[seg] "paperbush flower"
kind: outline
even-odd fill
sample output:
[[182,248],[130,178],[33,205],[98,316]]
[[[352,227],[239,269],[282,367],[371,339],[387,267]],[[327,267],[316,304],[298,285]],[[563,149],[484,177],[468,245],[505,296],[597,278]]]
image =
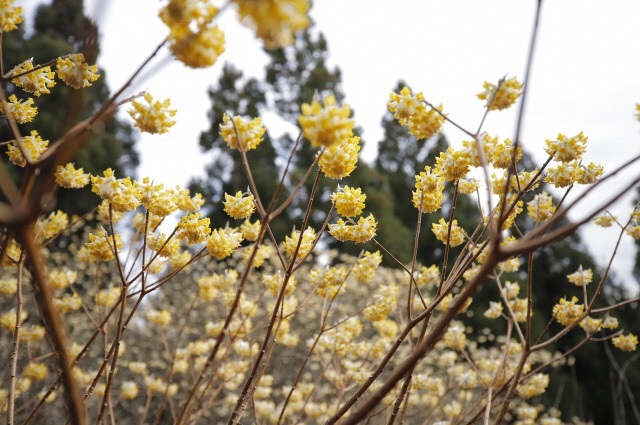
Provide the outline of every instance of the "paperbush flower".
[[376,270],[382,261],[382,256],[379,251],[373,253],[366,251],[364,253],[358,260],[352,271],[352,275],[361,283],[370,283],[374,276]]
[[310,5],[308,0],[265,0],[261,1],[245,0],[233,0],[238,6],[238,12],[241,21],[254,29],[257,37],[262,38],[267,49],[273,49],[285,47],[294,43],[294,33],[303,30],[308,27],[310,22],[307,15]]
[[58,210],[53,212],[52,212],[45,218],[38,219],[35,226],[38,239],[42,241],[55,237],[68,227],[69,223],[69,218],[67,214],[62,211]]
[[239,191],[233,196],[225,193],[225,200],[223,201],[224,207],[224,211],[231,217],[235,219],[245,219],[251,216],[255,210],[255,201],[253,195],[249,193],[243,193]]
[[441,275],[440,270],[438,266],[434,264],[428,267],[422,266],[418,275],[416,281],[419,286],[434,286],[440,283]]
[[245,122],[243,118],[239,116],[233,116],[231,119],[226,113],[223,117],[223,122],[220,126],[220,135],[230,148],[247,151],[254,149],[262,142],[262,138],[266,130],[262,124],[261,118],[255,118],[251,121]]
[[525,384],[518,385],[517,391],[520,396],[526,399],[543,394],[546,390],[550,381],[549,375],[541,373],[537,373],[530,378]]
[[7,153],[10,161],[14,164],[21,167],[25,167],[28,159],[29,163],[36,161],[46,150],[50,142],[41,138],[36,130],[32,130],[29,136],[23,137],[22,142],[24,150],[24,155],[18,146],[17,141],[13,140],[9,142]]
[[[395,118],[403,125],[409,128],[409,133],[420,139],[426,139],[432,137],[440,132],[445,119],[441,114],[431,108],[428,109],[424,101],[424,96],[421,91],[413,97],[408,87],[404,87],[399,94],[392,92],[388,104],[389,111],[393,113]],[[442,110],[442,104],[436,108],[441,112]]]
[[22,124],[33,121],[38,112],[37,107],[31,106],[35,103],[31,97],[26,100],[18,99],[14,93],[8,97],[8,102],[2,102],[1,106],[1,110],[4,115],[14,120],[18,123]]
[[461,244],[465,241],[465,237],[464,232],[457,224],[457,220],[453,220],[453,222],[451,225],[451,236],[448,235],[449,231],[449,223],[441,218],[438,223],[432,223],[432,230],[437,239],[446,244],[448,242],[451,247],[457,246]]
[[221,260],[231,255],[235,249],[239,246],[242,240],[241,234],[234,230],[228,229],[215,229],[207,239],[206,246],[207,249],[210,254],[219,260]]
[[81,53],[76,54],[72,54],[65,57],[61,57],[57,59],[56,69],[58,77],[70,87],[77,89],[88,87],[99,78],[97,65],[88,65],[85,61],[84,55]]
[[252,223],[248,219],[240,226],[240,230],[244,239],[252,242],[256,241],[259,235],[261,224],[259,219]]
[[553,308],[553,314],[557,321],[564,326],[568,326],[574,324],[580,317],[584,311],[584,305],[578,303],[578,298],[574,296],[569,302],[564,296]]
[[182,217],[177,227],[178,227],[177,237],[186,240],[189,245],[203,242],[211,232],[210,226],[210,219],[207,217],[201,219],[201,213],[193,213]]
[[132,182],[129,176],[122,179],[116,179],[114,171],[110,168],[104,171],[103,176],[91,176],[92,186],[92,192],[97,194],[104,200],[110,203],[113,210],[120,212],[125,212],[132,211],[138,207],[141,203],[143,195],[142,189],[136,182]]
[[503,309],[503,304],[500,302],[496,302],[490,301],[490,307],[484,312],[484,316],[491,319],[495,319],[501,316]]
[[310,142],[313,147],[318,147],[322,146],[328,148],[335,144],[339,143],[351,136],[354,125],[354,121],[350,119],[351,111],[349,105],[337,106],[335,96],[329,95],[324,100],[323,105],[314,100],[311,104],[304,104],[301,106],[302,114],[299,118],[299,122],[302,128],[304,135]]
[[343,188],[339,188],[338,191],[331,194],[331,199],[335,207],[338,214],[344,217],[354,217],[361,214],[365,206],[366,194],[362,193],[361,188],[354,188],[347,186]]
[[89,183],[90,175],[85,173],[82,168],[76,169],[75,168],[73,163],[68,163],[64,166],[60,165],[56,168],[55,175],[55,181],[60,187],[77,189],[85,186]]
[[141,103],[136,100],[132,100],[132,108],[128,112],[134,121],[134,126],[145,132],[152,134],[162,134],[168,132],[169,128],[173,126],[176,122],[172,117],[176,114],[177,110],[169,109],[170,103],[170,98],[163,101],[155,101],[150,93],[145,93],[144,97],[146,104]]
[[16,0],[0,0],[0,31],[4,32],[8,32],[17,29],[19,24],[23,21],[22,12],[22,7],[18,6],[13,6]]
[[[11,75],[19,75],[16,77],[12,78],[12,82],[17,86],[37,97],[44,93],[45,94],[51,93],[49,89],[55,85],[55,80],[53,79],[55,75],[50,66],[43,67],[31,72],[34,68],[32,61],[34,60],[32,58],[25,61],[13,69]],[[26,72],[29,72],[23,75],[20,75]]]
[[47,368],[46,364],[37,362],[32,362],[27,365],[23,371],[23,377],[27,378],[35,382],[41,380],[45,378],[48,372],[48,368]]
[[441,152],[439,156],[436,158],[437,168],[440,174],[448,181],[458,180],[466,176],[470,169],[470,162],[468,156],[462,151],[458,151],[451,147],[449,147],[446,152]]
[[174,237],[169,238],[163,233],[157,235],[153,234],[147,236],[147,247],[158,254],[160,257],[169,258],[179,253],[180,247],[180,243],[178,239]]
[[214,65],[225,50],[225,34],[217,25],[200,27],[194,31],[187,29],[186,33],[172,31],[169,37],[170,43],[169,47],[176,58],[188,66],[194,68],[205,68]]
[[121,389],[120,393],[123,399],[129,400],[133,400],[138,396],[139,392],[139,388],[137,384],[133,381],[124,381],[121,385]]
[[579,167],[577,161],[569,163],[561,163],[555,167],[549,167],[548,170],[547,175],[544,179],[544,181],[558,188],[563,188],[571,185],[577,181],[578,176],[577,172]]
[[[295,258],[299,259],[303,258],[308,255],[312,248],[314,242],[316,238],[316,233],[314,229],[310,227],[307,227],[304,232],[302,238],[299,249]],[[294,253],[297,246],[300,235],[300,231],[296,230],[293,230],[290,237],[286,235],[283,247],[286,253],[291,257]]]
[[461,350],[465,348],[466,342],[466,337],[465,330],[464,326],[458,323],[454,323],[449,326],[443,337],[443,341],[447,347],[453,350]]
[[398,287],[392,284],[391,285],[381,286],[374,296],[374,300],[363,312],[366,318],[373,322],[379,321],[385,319],[396,307],[397,303]]
[[498,86],[485,81],[483,84],[484,92],[477,95],[478,98],[486,101],[486,106],[491,110],[502,110],[507,108],[514,104],[521,94],[522,84],[514,77],[507,80],[503,80]]
[[[115,256],[113,245],[113,237],[107,234],[105,229],[101,228],[97,234],[89,233],[88,237],[90,241],[85,243],[88,252],[92,259],[98,261],[106,261],[113,260]],[[123,246],[123,243],[121,235],[115,235],[116,248],[119,249]]]
[[567,275],[567,278],[569,282],[577,286],[585,286],[592,282],[593,277],[593,273],[591,269],[583,269],[581,264],[577,271],[571,274]]
[[559,133],[557,136],[557,140],[545,140],[546,147],[545,148],[545,152],[553,158],[554,160],[566,163],[581,159],[582,155],[586,150],[587,137],[581,132],[577,135],[569,138],[563,134]]
[[121,293],[121,289],[118,287],[113,287],[98,291],[94,297],[94,301],[97,306],[105,308],[113,306],[120,299]]
[[377,224],[372,214],[366,217],[360,217],[357,223],[352,225],[346,223],[340,218],[336,224],[329,224],[329,233],[335,238],[340,241],[352,241],[358,243],[364,243],[376,236]]
[[350,175],[355,170],[358,159],[358,154],[360,150],[359,136],[348,137],[339,143],[333,145],[324,151],[321,156],[318,163],[320,170],[324,173],[326,177],[334,179],[341,179]]
[[604,169],[602,165],[596,164],[592,162],[585,166],[581,164],[577,167],[576,172],[576,182],[580,184],[592,184],[596,182],[600,176],[604,173]]
[[545,192],[535,195],[533,200],[532,200],[527,203],[527,213],[530,218],[535,222],[540,222],[548,220],[552,216],[556,209],[556,208],[553,204],[553,198]]
[[635,335],[630,333],[626,335],[620,335],[612,339],[612,342],[615,347],[623,351],[635,351],[638,343],[638,337]]

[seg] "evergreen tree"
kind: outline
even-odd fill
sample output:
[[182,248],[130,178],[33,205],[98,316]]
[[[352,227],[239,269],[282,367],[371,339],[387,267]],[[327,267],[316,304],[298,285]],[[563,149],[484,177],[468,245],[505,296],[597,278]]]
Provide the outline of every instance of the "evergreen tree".
[[[35,17],[33,34],[26,39],[23,27],[3,35],[3,56],[5,72],[32,56],[34,64],[45,63],[62,55],[81,52],[88,63],[95,63],[99,53],[96,25],[83,14],[83,0],[55,0],[50,3],[38,7]],[[100,70],[101,77],[89,89],[75,90],[58,81],[49,94],[34,99],[39,112],[34,122],[19,126],[23,135],[36,128],[42,138],[54,142],[71,127],[97,110],[109,96],[109,92],[103,70]],[[135,141],[132,126],[115,118],[106,122],[102,131],[95,135],[85,147],[79,151],[75,160],[76,167],[83,167],[85,172],[98,173],[111,166],[119,176],[132,174],[140,161],[134,147]],[[97,198],[90,195],[90,188],[83,188],[81,192],[60,190],[56,207],[69,213],[82,214],[97,205]],[[9,140],[15,138],[5,125],[0,131],[2,140]],[[20,98],[26,95],[10,83],[7,88],[7,95],[14,93]],[[22,171],[15,168],[11,169],[16,176]],[[5,155],[2,160],[8,163]]]

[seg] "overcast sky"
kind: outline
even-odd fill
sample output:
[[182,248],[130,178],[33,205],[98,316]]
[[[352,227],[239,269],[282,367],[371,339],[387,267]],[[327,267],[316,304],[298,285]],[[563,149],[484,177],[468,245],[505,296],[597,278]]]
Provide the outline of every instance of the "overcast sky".
[[[328,40],[331,64],[341,67],[346,100],[355,111],[356,123],[363,128],[367,148],[362,156],[370,161],[375,155],[375,145],[383,137],[380,125],[390,91],[401,78],[433,103],[442,103],[449,117],[471,130],[475,130],[483,113],[483,103],[475,98],[485,79],[494,82],[505,75],[523,78],[536,0],[470,0],[442,1],[318,0],[310,14]],[[542,150],[545,139],[553,138],[560,132],[571,136],[581,131],[590,138],[585,160],[601,162],[609,172],[625,159],[640,152],[640,124],[633,118],[635,103],[640,101],[640,56],[637,46],[640,39],[640,2],[632,0],[606,2],[595,0],[553,0],[544,3],[522,138],[525,147],[540,163],[546,158]],[[234,9],[229,9],[219,22],[226,34],[227,50],[215,67],[204,70],[191,70],[170,60],[153,75],[135,87],[136,91],[147,90],[158,98],[171,98],[173,106],[178,110],[176,126],[164,136],[143,136],[139,145],[143,162],[138,174],[170,184],[184,185],[210,158],[198,150],[198,135],[209,127],[206,114],[210,104],[205,90],[216,81],[225,60],[249,74],[261,77],[266,58],[251,31],[237,24]],[[156,15],[161,2],[150,0],[90,0],[86,10],[100,22],[101,40],[100,66],[106,69],[110,88],[115,90],[168,33]],[[612,249],[615,237],[612,232],[589,225],[582,234],[602,265]],[[491,113],[483,129],[502,138],[513,137],[516,109]],[[630,238],[625,238],[615,270],[630,284],[634,249]],[[451,144],[458,145],[464,138],[462,132],[447,124],[444,130]],[[628,215],[632,206],[628,197],[612,210],[620,216]],[[613,190],[633,173],[628,173],[601,193]]]

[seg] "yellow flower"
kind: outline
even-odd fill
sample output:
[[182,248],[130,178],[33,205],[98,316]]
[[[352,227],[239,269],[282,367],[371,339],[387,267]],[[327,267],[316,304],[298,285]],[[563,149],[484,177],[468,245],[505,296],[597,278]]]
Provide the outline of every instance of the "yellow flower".
[[346,268],[342,266],[337,267],[331,267],[323,271],[316,269],[312,270],[309,274],[310,282],[316,287],[316,291],[319,296],[331,298],[345,291],[345,281],[348,274]]
[[453,350],[463,350],[466,344],[466,339],[465,330],[464,326],[458,323],[452,323],[446,331],[443,337],[443,341],[447,347]]
[[185,239],[189,245],[203,242],[211,232],[210,226],[210,220],[208,217],[202,218],[200,213],[184,215],[178,225],[177,237],[181,239]]
[[584,305],[580,304],[577,304],[578,298],[574,296],[571,300],[567,301],[565,297],[561,298],[558,304],[554,305],[553,310],[553,314],[557,321],[564,326],[568,326],[574,324],[580,317],[583,313],[584,309]]
[[328,148],[335,144],[339,143],[351,136],[354,125],[354,121],[350,119],[351,111],[349,105],[337,106],[335,96],[329,95],[324,100],[324,106],[321,106],[317,101],[313,101],[312,104],[303,104],[301,108],[302,114],[299,118],[299,122],[302,128],[304,135],[310,142],[313,147],[317,147],[322,146]]
[[557,140],[545,140],[546,148],[545,146],[545,151],[548,155],[552,156],[554,160],[566,163],[581,159],[582,155],[586,150],[587,137],[581,132],[578,135],[568,138],[563,134],[559,133],[557,136]]
[[581,164],[577,167],[576,172],[576,179],[577,183],[582,184],[592,184],[596,182],[598,178],[604,173],[604,169],[602,165],[591,162],[585,166]]
[[139,391],[138,385],[135,382],[131,381],[126,381],[122,383],[121,388],[121,395],[124,399],[129,400],[135,399],[138,395]]
[[54,303],[61,314],[64,314],[71,311],[75,311],[81,308],[83,304],[81,298],[75,293],[72,295],[54,299]]
[[238,6],[238,13],[241,21],[254,29],[257,37],[262,38],[267,49],[275,49],[285,47],[294,43],[294,33],[303,30],[309,26],[310,21],[307,15],[310,5],[308,0],[263,0],[259,1],[249,0],[233,0]]
[[490,83],[485,81],[483,85],[485,91],[477,95],[478,98],[486,101],[486,106],[491,110],[503,110],[513,105],[519,97],[521,95],[522,85],[515,77],[509,78],[511,79],[499,81],[499,87]]
[[85,186],[89,183],[90,175],[85,173],[82,167],[76,170],[73,163],[68,163],[64,166],[60,165],[56,168],[55,175],[55,181],[60,187],[77,189]]
[[140,205],[142,198],[142,189],[128,177],[121,179],[116,179],[113,170],[110,168],[104,171],[103,176],[91,176],[92,186],[92,192],[95,193],[103,199],[111,204],[113,210],[120,212],[132,211]]
[[432,223],[432,230],[437,239],[446,244],[448,240],[448,242],[451,247],[457,246],[461,244],[465,241],[465,237],[464,232],[457,224],[457,220],[453,220],[451,224],[451,232],[450,236],[448,235],[449,231],[449,223],[441,218],[438,223]]
[[484,312],[484,316],[491,319],[495,319],[501,316],[503,310],[503,306],[501,302],[496,302],[490,301],[490,307]]
[[11,75],[17,75],[29,72],[25,74],[13,78],[12,81],[15,85],[32,94],[37,97],[44,93],[46,94],[51,93],[49,89],[55,85],[54,77],[55,73],[51,71],[51,67],[48,66],[32,71],[34,67],[32,63],[33,58],[31,58],[18,65],[11,71]]
[[44,379],[48,372],[48,367],[44,363],[30,362],[25,368],[23,372],[23,377],[30,379],[32,381],[36,382]]
[[[415,136],[419,139],[427,139],[439,133],[444,122],[444,117],[433,109],[427,107],[424,101],[424,94],[420,92],[413,96],[409,88],[405,86],[398,95],[392,91],[388,105],[389,111],[393,113],[398,122],[409,128],[409,133]],[[436,108],[441,112],[442,110],[442,104]]]
[[347,186],[343,188],[338,188],[338,191],[331,194],[331,199],[336,209],[338,214],[344,217],[354,217],[360,215],[365,206],[366,194],[362,193],[361,188],[354,188]]
[[340,218],[336,224],[329,224],[329,233],[335,238],[340,241],[352,241],[356,243],[363,243],[368,241],[375,237],[377,228],[377,223],[371,213],[366,217],[360,217],[357,223],[350,225],[347,224]]
[[4,32],[8,32],[17,29],[19,24],[23,21],[22,12],[22,7],[18,6],[11,6],[16,0],[0,0],[0,31]]
[[233,149],[248,151],[256,148],[263,140],[263,136],[266,130],[262,123],[261,118],[255,118],[251,121],[245,122],[241,116],[234,116],[230,118],[226,113],[223,117],[223,122],[220,126],[220,135],[230,148]]
[[612,342],[615,347],[623,351],[635,351],[636,347],[638,343],[638,337],[630,332],[628,335],[620,335],[612,339]]
[[373,322],[383,320],[396,308],[397,304],[398,287],[392,284],[391,285],[381,286],[374,296],[374,301],[362,311],[366,318]]
[[543,394],[548,386],[550,379],[548,374],[539,373],[534,375],[524,384],[518,385],[517,391],[520,396],[526,399]]
[[33,107],[34,100],[31,97],[24,101],[20,99],[20,100],[13,94],[8,98],[8,102],[2,102],[2,113],[8,117],[14,119],[17,123],[22,124],[33,121],[38,112],[37,107]]
[[6,278],[0,280],[0,295],[6,296],[15,294],[17,291],[17,279],[15,278]]
[[152,323],[157,325],[161,327],[165,327],[171,322],[172,316],[168,310],[164,309],[160,311],[156,310],[150,310],[146,312],[145,317]]
[[[112,245],[113,241],[113,237],[107,234],[105,229],[101,228],[96,235],[92,233],[88,233],[89,241],[84,244],[88,250],[88,252],[92,259],[98,261],[108,261],[115,258],[115,254]],[[123,243],[121,235],[115,235],[116,246],[119,250],[123,245]]]
[[[15,330],[16,322],[16,311],[17,310],[13,309],[0,316],[0,328],[13,332]],[[22,310],[20,316],[20,325],[28,318],[28,313],[24,310]]]
[[18,146],[17,141],[13,140],[8,142],[9,143],[8,147],[7,154],[11,162],[16,165],[22,167],[26,166],[28,160],[31,164],[38,159],[46,150],[50,142],[41,138],[36,130],[32,130],[29,136],[22,137],[22,145],[24,149],[24,155]]
[[81,53],[80,53],[58,58],[56,66],[58,78],[64,81],[69,86],[76,89],[84,88],[92,85],[92,82],[96,81],[99,77],[97,65],[88,65],[85,61],[84,55]]
[[198,26],[209,23],[219,13],[219,9],[214,6],[210,1],[196,0],[169,0],[165,7],[160,10],[159,16],[164,23],[174,31],[187,30],[190,25],[194,23]]
[[519,147],[514,153],[514,148],[515,148],[510,139],[507,139],[502,142],[495,142],[489,152],[488,157],[489,163],[496,168],[505,169],[509,168],[513,164],[517,163],[522,158],[522,149]]
[[[304,232],[300,243],[300,247],[295,258],[299,259],[303,258],[308,255],[312,248],[316,238],[316,233],[314,229],[310,227],[307,227]],[[291,237],[287,236],[286,235],[283,247],[285,251],[289,256],[293,256],[299,240],[300,238],[300,232],[294,229],[291,234]]]
[[55,237],[68,227],[69,223],[69,219],[67,214],[59,210],[49,214],[48,218],[40,219],[36,222],[36,233],[40,242]]
[[95,304],[101,307],[109,307],[114,305],[119,299],[121,295],[121,290],[118,286],[98,291],[94,297]]
[[441,152],[436,160],[438,172],[448,181],[458,180],[465,177],[470,169],[470,160],[464,151],[458,151],[451,147],[449,147],[446,152]]
[[134,121],[134,126],[145,132],[152,134],[162,134],[168,132],[169,128],[177,122],[170,117],[174,117],[177,111],[169,108],[170,104],[170,98],[163,101],[155,101],[150,93],[145,93],[144,97],[146,104],[141,103],[136,100],[132,100],[132,108],[128,112]]
[[333,145],[324,151],[318,162],[319,167],[326,177],[334,179],[341,179],[350,175],[355,170],[358,159],[358,154],[360,150],[359,142],[360,138],[356,136],[352,136],[345,139],[340,142]]
[[364,253],[358,260],[352,271],[353,276],[361,283],[370,283],[374,276],[376,270],[382,261],[382,256],[379,251],[373,253],[366,251]]
[[580,322],[579,326],[587,332],[587,333],[592,334],[596,332],[602,327],[603,321],[602,319],[597,319],[587,316]]
[[535,222],[540,222],[548,220],[552,216],[556,209],[556,208],[553,204],[553,198],[545,192],[535,195],[533,200],[527,203],[527,213],[530,218]]
[[[284,278],[279,271],[276,275],[266,274],[262,275],[262,283],[273,296],[278,296],[280,289],[284,283]],[[290,295],[294,292],[296,288],[297,282],[294,276],[290,276],[288,280],[284,295],[286,296]]]
[[77,272],[64,268],[62,269],[56,269],[52,270],[49,274],[49,282],[51,286],[55,289],[63,289],[75,282],[78,276]]
[[207,239],[206,247],[209,253],[217,259],[221,260],[231,255],[235,249],[239,246],[242,241],[242,235],[235,230],[227,229],[215,229]]
[[468,195],[474,194],[478,190],[479,186],[479,181],[473,178],[467,179],[461,178],[458,182],[458,189],[460,193]]
[[247,218],[244,223],[240,226],[240,230],[244,239],[253,242],[257,240],[261,226],[261,222],[258,220],[252,223]]
[[191,31],[189,28],[178,31],[172,31],[169,37],[170,43],[170,49],[176,58],[188,66],[194,68],[205,68],[214,65],[225,50],[225,34],[217,25],[211,26],[200,27],[195,31]]
[[571,274],[567,275],[569,282],[577,286],[585,286],[592,282],[593,277],[593,273],[591,269],[583,269],[581,264],[577,271]]
[[255,201],[253,195],[250,193],[243,193],[239,191],[233,196],[225,193],[224,210],[229,216],[235,219],[245,219],[251,216],[255,210]]
[[423,286],[425,285],[430,286],[434,286],[439,284],[441,279],[441,275],[440,270],[438,266],[434,264],[428,267],[422,266],[418,275],[416,281],[419,286]]
[[579,166],[577,161],[569,163],[561,163],[555,167],[550,167],[544,181],[553,185],[557,188],[563,188],[571,185],[576,182],[579,176],[578,171]]

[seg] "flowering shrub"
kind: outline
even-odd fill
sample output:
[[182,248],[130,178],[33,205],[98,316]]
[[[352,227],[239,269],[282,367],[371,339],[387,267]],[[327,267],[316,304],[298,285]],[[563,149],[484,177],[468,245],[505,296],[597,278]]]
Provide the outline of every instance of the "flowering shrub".
[[[200,210],[204,201],[200,194],[115,174],[111,168],[90,176],[71,162],[86,133],[107,118],[122,102],[131,102],[130,116],[141,131],[164,134],[174,123],[170,100],[158,101],[147,93],[119,103],[115,99],[52,145],[35,132],[6,142],[8,160],[26,170],[20,189],[9,178],[0,180],[3,199],[1,207],[0,340],[11,352],[0,392],[0,413],[10,423],[20,420],[92,422],[170,421],[180,424],[226,419],[231,423],[343,423],[370,422],[475,423],[480,421],[561,424],[561,412],[537,402],[550,384],[549,369],[571,361],[570,352],[593,340],[606,341],[623,352],[636,350],[637,336],[619,329],[614,306],[595,308],[607,276],[596,279],[592,269],[566,270],[566,288],[579,287],[583,297],[563,296],[542,320],[549,324],[542,334],[533,334],[532,317],[536,280],[531,267],[534,252],[567,237],[592,217],[601,227],[619,226],[620,236],[640,237],[640,212],[636,209],[624,223],[606,212],[606,205],[592,210],[582,222],[563,224],[561,218],[579,203],[565,197],[575,185],[597,186],[605,173],[600,165],[586,162],[587,136],[559,136],[546,142],[547,161],[537,170],[522,167],[520,143],[465,130],[469,139],[438,154],[433,165],[415,171],[415,191],[403,195],[417,209],[416,233],[432,232],[445,251],[442,264],[399,263],[393,268],[380,266],[384,256],[395,258],[376,238],[379,222],[366,208],[367,194],[347,181],[357,164],[360,147],[349,106],[330,96],[300,106],[300,138],[318,150],[310,171],[318,170],[301,226],[279,241],[269,227],[299,192],[270,200],[258,191],[246,151],[260,148],[265,130],[260,118],[225,115],[219,133],[230,149],[240,150],[250,185],[246,192],[225,195],[220,210],[229,216],[228,225],[212,229]],[[192,67],[211,66],[224,51],[225,37],[214,21],[221,11],[206,1],[169,0],[159,13],[169,30],[167,44],[177,59]],[[12,127],[38,118],[32,97],[55,91],[56,77],[74,89],[83,89],[99,78],[96,67],[85,63],[82,53],[55,58],[56,70],[24,61],[4,78],[23,90],[27,100],[1,93],[3,114]],[[294,32],[308,25],[307,0],[235,1],[240,16],[270,48],[292,43]],[[463,128],[421,94],[405,88],[389,96],[388,109],[406,130],[420,139],[436,136],[446,121]],[[41,200],[59,188],[76,189],[89,185],[102,204],[85,217],[70,217],[63,211],[44,213]],[[512,78],[482,85],[486,112],[512,107],[524,94],[522,82]],[[483,220],[468,229],[457,220],[456,206],[460,196],[477,196]],[[480,307],[500,332],[472,328],[470,318],[475,294],[486,290],[497,295]],[[353,257],[325,248],[327,237],[349,244],[374,243],[378,248]],[[8,0],[1,5],[0,26],[4,32],[18,28],[21,11]],[[346,181],[325,200],[313,198],[321,176]],[[573,330],[582,334],[582,341],[561,353],[550,348]],[[311,209],[319,206],[326,216],[321,229],[308,226]],[[559,203],[539,188],[543,181],[566,193]],[[532,231],[521,230],[514,221],[526,208]],[[420,228],[423,214],[437,214],[431,229]],[[448,208],[443,210],[447,189],[453,189]]]

